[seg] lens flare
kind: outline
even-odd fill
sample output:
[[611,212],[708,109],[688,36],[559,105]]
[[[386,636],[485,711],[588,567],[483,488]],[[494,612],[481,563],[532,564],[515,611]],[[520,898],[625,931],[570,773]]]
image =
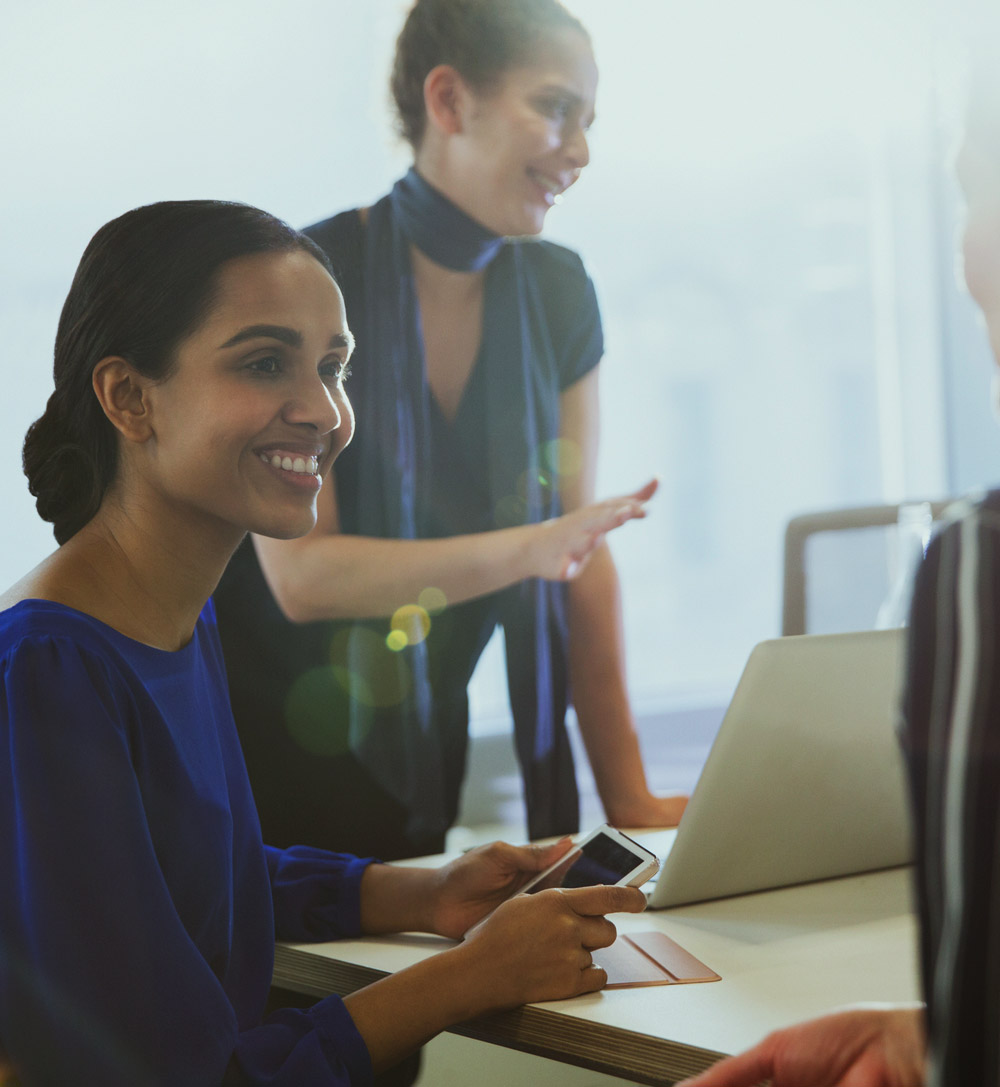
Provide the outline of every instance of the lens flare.
[[435,587],[426,587],[418,596],[418,603],[430,615],[434,615],[443,611],[447,606],[447,598],[443,591]]
[[583,451],[577,442],[561,438],[547,442],[542,448],[542,461],[550,470],[560,476],[572,476],[578,474],[582,468],[583,462]]
[[349,700],[376,709],[398,705],[407,697],[412,686],[412,674],[408,663],[388,646],[384,636],[367,626],[359,625],[337,631],[330,648],[330,658],[335,679]]
[[300,748],[312,754],[323,756],[332,756],[348,751],[348,697],[337,671],[332,667],[319,667],[305,672],[296,679],[287,696],[285,706],[285,724],[291,737]]
[[408,604],[401,607],[393,614],[390,623],[392,633],[400,633],[405,637],[407,645],[416,645],[423,641],[429,633],[431,628],[431,618],[426,609],[418,604]]

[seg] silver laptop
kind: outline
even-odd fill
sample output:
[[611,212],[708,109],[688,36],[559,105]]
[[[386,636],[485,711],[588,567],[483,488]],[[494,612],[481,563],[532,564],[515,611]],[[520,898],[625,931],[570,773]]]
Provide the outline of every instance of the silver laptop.
[[678,830],[634,836],[666,859],[654,884],[647,885],[650,907],[659,908],[907,864],[912,858],[904,767],[895,731],[905,632],[894,630],[845,634],[796,636],[762,642],[752,651]]

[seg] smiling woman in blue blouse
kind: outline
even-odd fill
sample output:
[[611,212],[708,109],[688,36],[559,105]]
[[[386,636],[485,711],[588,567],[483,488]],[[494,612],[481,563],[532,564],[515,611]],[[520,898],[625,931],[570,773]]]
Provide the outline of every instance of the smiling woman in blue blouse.
[[353,341],[338,288],[315,244],[274,218],[244,205],[194,201],[140,207],[101,228],[85,252],[62,313],[55,348],[55,391],[25,440],[24,466],[41,515],[53,523],[59,549],[0,598],[0,1046],[23,1087],[42,1085],[362,1084],[450,1023],[495,1009],[597,989],[606,980],[589,951],[614,939],[606,911],[643,908],[639,891],[611,887],[514,899],[466,942],[342,1000],[335,997],[261,1021],[269,988],[275,934],[298,941],[413,928],[458,938],[527,873],[557,856],[559,851],[494,845],[436,871],[396,868],[302,847],[264,847],[232,718],[210,594],[246,530],[287,539],[312,529],[321,481],[352,435],[353,419],[343,384]]

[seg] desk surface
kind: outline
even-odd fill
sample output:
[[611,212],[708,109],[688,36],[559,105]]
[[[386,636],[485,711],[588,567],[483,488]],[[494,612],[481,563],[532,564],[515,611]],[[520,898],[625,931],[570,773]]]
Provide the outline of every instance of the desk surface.
[[[916,1000],[919,992],[916,952],[916,924],[911,910],[909,869],[896,869],[637,915],[615,915],[620,932],[660,929],[720,974],[720,982],[607,991],[571,1000],[534,1005],[460,1025],[458,1033],[649,1084],[668,1084],[704,1068],[721,1053],[739,1052],[773,1029],[849,1003]],[[342,995],[449,946],[449,941],[433,936],[408,934],[320,944],[277,945],[274,984],[317,997],[335,992]]]

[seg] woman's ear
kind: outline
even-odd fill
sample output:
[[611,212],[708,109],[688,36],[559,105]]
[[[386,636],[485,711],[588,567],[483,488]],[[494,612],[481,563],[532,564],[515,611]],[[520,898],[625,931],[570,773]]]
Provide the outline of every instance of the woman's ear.
[[468,94],[468,88],[458,71],[450,65],[438,65],[427,74],[424,83],[424,103],[429,123],[444,133],[450,135],[461,132],[463,127],[463,106]]
[[153,436],[152,424],[144,389],[148,383],[125,359],[112,356],[100,360],[95,366],[92,376],[92,386],[106,416],[115,428],[129,441],[143,443]]

